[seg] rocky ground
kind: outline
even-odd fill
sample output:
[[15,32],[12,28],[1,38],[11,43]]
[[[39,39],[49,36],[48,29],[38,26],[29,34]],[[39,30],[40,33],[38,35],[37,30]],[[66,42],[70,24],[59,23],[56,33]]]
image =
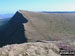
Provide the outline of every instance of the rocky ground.
[[[59,53],[60,49],[59,48],[58,43],[61,43],[61,41],[41,41],[39,42],[31,42],[27,43],[19,44],[8,45],[1,48],[0,49],[0,56],[61,56]],[[72,47],[73,44],[74,45],[73,43],[69,43]],[[66,42],[67,44],[68,44],[68,42]]]

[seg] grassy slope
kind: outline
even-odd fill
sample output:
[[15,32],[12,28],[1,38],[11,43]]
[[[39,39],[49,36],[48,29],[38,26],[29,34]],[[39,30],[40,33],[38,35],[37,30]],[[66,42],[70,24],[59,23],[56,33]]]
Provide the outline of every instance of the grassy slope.
[[26,32],[28,37],[29,37],[30,40],[31,38],[31,37],[35,39],[36,41],[38,37],[39,38],[42,39],[46,39],[49,40],[47,39],[51,40],[49,39],[55,40],[62,39],[66,38],[64,39],[69,38],[67,39],[71,38],[69,39],[75,39],[74,36],[75,38],[75,14],[71,13],[61,13],[63,14],[59,13],[54,13],[50,14],[44,13],[34,13],[36,12],[32,13],[34,12],[20,11],[20,13],[22,13],[24,17],[25,17],[29,20],[28,24],[23,24],[25,25],[25,29],[28,30]]

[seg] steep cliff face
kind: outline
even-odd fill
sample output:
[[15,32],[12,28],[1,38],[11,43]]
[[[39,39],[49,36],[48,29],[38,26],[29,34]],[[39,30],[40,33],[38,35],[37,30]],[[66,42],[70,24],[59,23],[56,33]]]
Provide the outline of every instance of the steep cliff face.
[[0,37],[1,41],[0,39],[0,46],[7,45],[8,44],[23,43],[28,41],[32,41],[35,42],[33,41],[46,40],[67,40],[65,39],[69,40],[67,39],[74,40],[75,40],[75,14],[73,13],[61,13],[63,14],[59,13],[53,13],[47,14],[49,13],[42,13],[32,12],[20,10],[16,12],[16,13],[11,19],[6,26],[6,28],[1,32]]
[[22,43],[27,42],[27,38],[26,38],[25,34],[24,30],[25,31],[23,24],[23,23],[27,23],[29,21],[27,19],[23,17],[21,13],[17,12],[16,13],[11,19],[12,20],[9,20],[7,24],[4,26],[6,26],[3,30],[0,35],[0,46],[3,46],[9,44]]

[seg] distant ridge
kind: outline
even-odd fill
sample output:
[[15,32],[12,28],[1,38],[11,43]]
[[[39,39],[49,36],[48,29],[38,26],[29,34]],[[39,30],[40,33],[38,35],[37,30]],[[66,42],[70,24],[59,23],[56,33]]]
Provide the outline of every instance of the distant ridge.
[[42,13],[75,13],[75,11],[52,11],[54,12],[46,11],[42,11]]
[[2,19],[1,16],[0,19]]

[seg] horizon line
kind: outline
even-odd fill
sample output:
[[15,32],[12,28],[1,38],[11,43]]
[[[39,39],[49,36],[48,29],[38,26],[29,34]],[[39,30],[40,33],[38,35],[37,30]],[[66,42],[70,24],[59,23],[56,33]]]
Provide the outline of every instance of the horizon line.
[[[75,13],[75,11],[31,11],[31,12],[43,12],[43,13]],[[12,13],[10,12],[10,13],[0,13],[0,15],[4,15],[4,14],[15,14],[17,11],[16,12],[13,12]],[[24,11],[28,11],[28,10],[24,10]],[[19,10],[18,10],[19,11]]]

